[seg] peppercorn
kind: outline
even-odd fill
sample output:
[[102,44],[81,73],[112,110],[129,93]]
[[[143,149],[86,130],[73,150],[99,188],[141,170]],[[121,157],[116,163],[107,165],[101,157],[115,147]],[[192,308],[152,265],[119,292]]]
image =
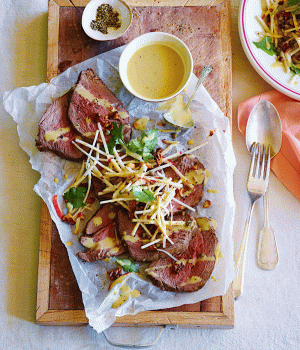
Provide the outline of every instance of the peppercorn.
[[101,4],[97,9],[96,16],[96,20],[92,20],[91,24],[90,25],[93,30],[97,30],[101,32],[103,34],[107,34],[108,32],[108,28],[112,28],[117,29],[121,27],[121,21],[119,17],[119,13],[118,12],[113,10],[112,6],[108,4]]

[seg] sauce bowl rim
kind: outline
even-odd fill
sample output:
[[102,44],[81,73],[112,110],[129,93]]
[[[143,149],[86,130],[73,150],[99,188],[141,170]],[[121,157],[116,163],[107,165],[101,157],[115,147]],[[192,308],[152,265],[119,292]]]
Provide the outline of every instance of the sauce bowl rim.
[[[193,58],[191,53],[187,45],[180,39],[175,35],[164,32],[150,32],[141,35],[132,40],[124,49],[120,56],[119,63],[119,74],[122,82],[125,87],[131,94],[140,99],[147,102],[161,102],[169,100],[173,98],[182,92],[186,88],[190,81],[191,77],[193,73]],[[157,42],[163,42],[162,37],[171,38],[179,43],[184,49],[184,51],[188,59],[190,67],[185,82],[178,91],[171,95],[166,97],[157,99],[147,98],[141,95],[133,89],[126,78],[127,76],[127,68],[129,60],[137,50],[146,45]],[[152,37],[156,36],[161,36],[161,39],[151,41],[150,39],[133,50],[132,49],[136,44],[137,42],[142,41],[143,38]],[[123,62],[125,55],[132,50],[132,51],[125,67]],[[178,53],[178,51],[172,45],[171,47]]]

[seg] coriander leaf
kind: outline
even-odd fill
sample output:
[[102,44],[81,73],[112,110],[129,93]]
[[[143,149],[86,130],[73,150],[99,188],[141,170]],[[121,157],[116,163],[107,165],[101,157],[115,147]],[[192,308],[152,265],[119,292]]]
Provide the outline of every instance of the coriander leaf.
[[259,42],[253,42],[253,43],[257,48],[261,49],[267,53],[267,54],[271,56],[279,54],[278,53],[275,47],[275,46],[272,42],[272,38],[270,37],[265,37]]
[[288,1],[287,5],[290,6],[300,5],[299,0],[288,0]]
[[83,187],[71,187],[63,196],[63,197],[68,203],[72,204],[74,208],[78,208],[86,206],[85,205],[83,201],[87,191],[87,188]]
[[146,203],[156,200],[156,198],[150,190],[142,188],[143,187],[137,186],[133,186],[133,188],[132,193],[134,197],[136,197],[137,200],[141,202]]
[[297,6],[295,10],[291,12],[293,13],[291,14],[296,14],[300,9],[300,4],[299,0],[288,0],[287,5],[288,6]]
[[121,124],[118,126],[116,122],[113,122],[113,128],[111,131],[111,138],[109,142],[107,144],[108,150],[110,154],[113,154],[113,150],[116,145],[124,142],[123,137],[123,125]]
[[121,124],[118,126],[116,122],[111,123],[113,124],[113,128],[111,132],[111,133],[115,138],[123,141],[123,125]]
[[146,161],[146,162],[152,159],[153,159],[153,157],[151,153],[144,153],[143,156],[144,161]]
[[141,155],[145,161],[149,160],[153,158],[151,154],[152,150],[153,151],[157,144],[157,139],[158,131],[157,129],[153,129],[146,133],[143,131],[141,136],[142,137],[133,139],[127,144],[127,148],[132,152]]
[[157,144],[157,141],[158,129],[152,129],[154,130],[150,130],[147,134],[143,131],[141,138],[145,145],[149,150],[150,152],[153,151]]
[[131,152],[136,153],[140,152],[141,148],[142,150],[142,145],[140,141],[136,138],[137,139],[132,139],[127,145],[128,148]]
[[139,271],[138,265],[133,261],[130,259],[116,259],[116,261],[122,268],[125,272],[134,272],[138,273]]
[[292,62],[291,65],[290,69],[296,74],[300,74],[300,69],[295,67]]

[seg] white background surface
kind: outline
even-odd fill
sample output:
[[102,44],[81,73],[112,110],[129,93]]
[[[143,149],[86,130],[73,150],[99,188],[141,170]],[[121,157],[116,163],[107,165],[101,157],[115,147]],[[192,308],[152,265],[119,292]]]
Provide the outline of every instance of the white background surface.
[[[35,325],[35,311],[38,256],[40,198],[31,190],[38,179],[38,174],[31,169],[27,155],[19,148],[16,126],[10,117],[0,105],[0,296],[0,349],[29,349],[114,349],[106,341],[104,335],[98,335],[89,326],[79,327],[43,327]],[[261,202],[255,207],[251,226],[247,256],[244,293],[241,299],[235,302],[235,327],[231,330],[210,330],[188,329],[165,330],[153,349],[299,349],[300,337],[300,269],[299,246],[300,222],[300,204],[271,173],[270,186],[270,198],[271,224],[276,234],[280,260],[278,267],[273,271],[263,271],[258,268],[255,261],[257,234],[263,223],[263,207]],[[23,86],[36,85],[46,81],[47,20],[48,0],[0,0],[0,92]],[[238,243],[242,233],[249,202],[245,187],[250,158],[243,139],[237,129],[236,117],[238,104],[244,100],[261,92],[271,90],[270,86],[264,82],[249,64],[243,52],[238,38],[237,23],[238,1],[233,0],[233,141],[237,164],[234,179],[234,189],[237,206],[234,235]]]

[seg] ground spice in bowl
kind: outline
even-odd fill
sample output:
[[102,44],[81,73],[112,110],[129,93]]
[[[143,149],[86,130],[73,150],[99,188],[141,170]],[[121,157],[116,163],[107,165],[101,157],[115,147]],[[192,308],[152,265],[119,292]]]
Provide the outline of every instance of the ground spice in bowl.
[[120,14],[112,8],[112,6],[108,4],[101,4],[97,9],[96,16],[96,20],[92,20],[91,24],[90,25],[93,30],[97,30],[104,34],[108,34],[108,28],[112,28],[117,29],[121,27],[121,21],[119,17]]

